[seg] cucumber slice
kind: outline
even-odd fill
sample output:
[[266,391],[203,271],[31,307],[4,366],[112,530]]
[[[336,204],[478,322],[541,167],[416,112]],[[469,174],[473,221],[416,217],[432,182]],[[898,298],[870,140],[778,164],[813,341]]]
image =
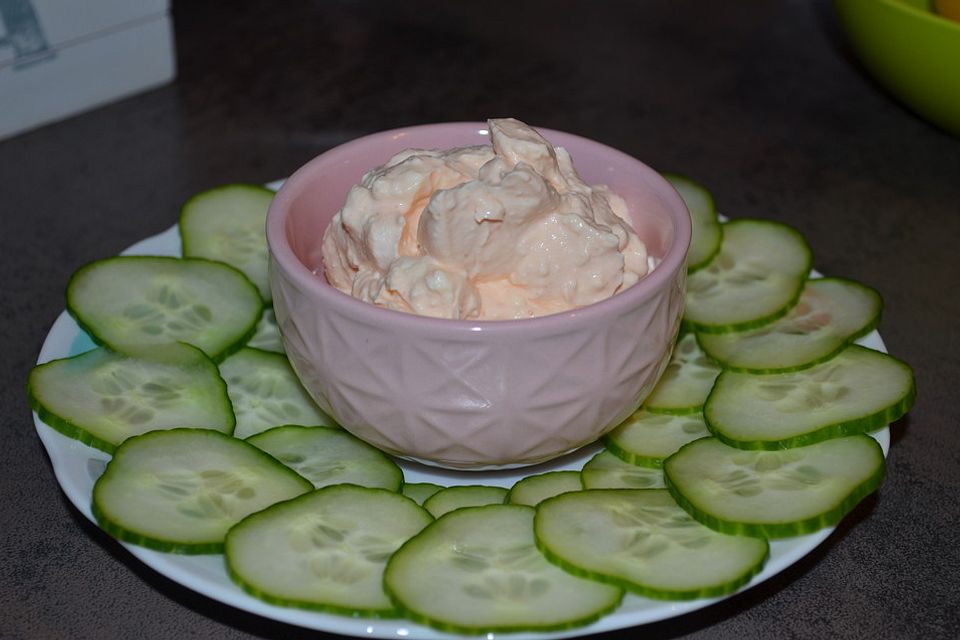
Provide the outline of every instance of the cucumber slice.
[[102,529],[120,540],[162,551],[189,554],[221,553],[226,530],[249,514],[313,489],[308,481],[250,444],[215,431],[201,429],[182,428],[154,432],[130,438],[120,445],[102,475],[94,485],[92,511]]
[[603,441],[608,451],[625,462],[646,467],[661,468],[664,460],[688,442],[710,435],[706,425],[701,414],[673,415],[655,414],[641,409],[636,412],[626,421],[604,436]]
[[121,352],[133,353],[146,346],[185,342],[200,348],[217,362],[244,344],[253,333],[261,314],[262,304],[256,288],[240,271],[221,263],[196,258],[186,259],[152,256],[120,256],[92,262],[78,269],[70,279],[67,289],[67,309],[96,342]]
[[129,437],[155,430],[186,426],[202,427],[229,433],[233,431],[235,419],[224,385],[213,362],[198,349],[184,344],[172,344],[141,351],[145,357],[129,356],[100,347],[69,358],[51,361],[37,366],[30,372],[27,388],[30,405],[44,422],[67,436],[109,453]]
[[457,510],[442,517],[404,544],[389,560],[384,576],[386,590],[408,618],[444,631],[461,634],[501,633],[566,629],[590,623],[619,606],[623,593],[621,589],[576,577],[549,563],[536,548],[533,532],[534,508],[518,505],[491,505]]
[[276,319],[275,312],[272,307],[265,308],[260,320],[257,325],[255,333],[248,342],[247,346],[277,353],[285,353],[285,349],[282,342],[282,339]]
[[636,465],[628,463],[614,455],[610,451],[604,450],[597,454],[586,463],[581,471],[581,480],[584,488],[589,489],[623,488],[634,489],[663,488],[665,486],[661,469]]
[[839,278],[821,278],[807,281],[798,303],[787,315],[772,323],[755,330],[722,334],[701,334],[697,338],[701,347],[708,356],[728,369],[756,373],[771,373],[798,370],[828,360],[857,339],[873,330],[879,323],[882,306],[881,298],[875,290],[853,281]]
[[533,506],[547,498],[571,491],[578,491],[583,489],[580,472],[572,470],[562,470],[527,476],[515,483],[506,496],[505,503]]
[[415,501],[417,504],[422,505],[429,498],[444,488],[440,485],[428,482],[410,483],[405,482],[402,487],[401,492],[405,496]]
[[320,409],[302,386],[286,357],[281,354],[245,347],[220,363],[220,372],[227,385],[228,392],[237,417],[237,424],[234,435],[239,438],[245,438],[273,427],[285,425],[320,426],[339,426],[334,420]]
[[196,194],[185,203],[181,212],[179,224],[183,255],[187,257],[197,257],[224,262],[243,272],[256,285],[264,303],[272,304],[268,278],[268,250],[265,234],[266,214],[275,194],[272,190],[258,185],[244,184],[230,184]]
[[881,447],[872,437],[863,434],[828,440],[807,446],[774,451],[747,451],[731,447],[714,438],[703,438],[687,445],[665,461],[664,470],[669,490],[678,503],[698,521],[720,532],[770,538],[783,538],[812,532],[837,523],[864,498],[881,485],[885,471],[885,461]]
[[690,179],[676,174],[665,173],[663,175],[677,191],[686,204],[692,220],[692,234],[688,257],[688,272],[693,272],[707,265],[720,249],[723,233],[712,195],[706,188]]
[[720,251],[705,267],[691,274],[687,282],[684,322],[689,328],[701,333],[721,333],[756,328],[784,316],[798,300],[812,263],[812,253],[804,238],[798,231],[784,224],[768,220],[741,219],[725,223]]
[[613,584],[644,596],[660,599],[683,600],[724,595],[740,588],[761,570],[769,554],[769,546],[765,539],[724,535],[700,524],[679,507],[665,489],[631,490],[626,488],[568,493],[545,501],[538,506],[534,526],[537,543],[548,559],[573,574]]
[[352,616],[397,617],[397,612],[383,589],[383,573],[387,560],[401,544],[427,526],[433,519],[422,507],[394,492],[351,485],[333,485],[270,507],[245,519],[230,530],[226,538],[225,557],[228,574],[245,592],[274,605],[328,611]]
[[705,406],[704,416],[711,433],[729,445],[745,449],[776,449],[806,445],[829,438],[871,431],[882,427],[902,417],[912,405],[916,395],[913,375],[909,366],[887,354],[857,345],[851,345],[832,359],[813,367],[790,373],[759,375],[726,371],[719,376]]
[[462,485],[443,488],[424,501],[423,506],[436,518],[456,509],[460,508],[504,503],[508,490],[502,487],[482,485]]
[[652,412],[672,414],[688,414],[701,412],[705,401],[721,368],[709,360],[698,345],[696,336],[691,332],[680,337],[673,351],[669,364],[652,392],[644,402],[644,408]]
[[334,484],[347,483],[374,488],[381,488],[395,492],[399,491],[403,483],[403,472],[393,460],[381,451],[339,428],[286,425],[273,428],[249,437],[248,442],[268,453],[312,482],[316,488]]

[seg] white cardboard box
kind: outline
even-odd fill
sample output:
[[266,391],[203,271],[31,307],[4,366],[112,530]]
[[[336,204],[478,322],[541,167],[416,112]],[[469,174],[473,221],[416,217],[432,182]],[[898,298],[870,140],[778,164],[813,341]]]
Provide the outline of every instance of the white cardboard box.
[[169,13],[169,0],[0,0],[0,139],[61,119],[99,105],[169,82],[175,74],[172,24]]

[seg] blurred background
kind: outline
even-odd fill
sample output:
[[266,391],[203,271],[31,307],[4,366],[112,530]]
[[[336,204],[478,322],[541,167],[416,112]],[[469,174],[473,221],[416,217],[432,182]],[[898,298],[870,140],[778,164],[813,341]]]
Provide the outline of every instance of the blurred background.
[[[876,76],[874,63],[851,45],[833,4],[826,0],[666,0],[620,1],[520,0],[479,2],[350,0],[103,2],[104,9],[128,11],[122,21],[90,28],[100,1],[0,0],[0,113],[55,122],[17,133],[6,131],[0,145],[0,311],[5,322],[1,428],[9,437],[0,492],[0,532],[0,638],[318,637],[217,604],[149,571],[73,510],[61,495],[31,423],[22,387],[50,325],[63,308],[63,288],[75,268],[175,225],[181,204],[195,192],[228,182],[262,183],[284,177],[321,151],[366,133],[418,123],[510,117],[600,140],[664,171],[684,173],[712,190],[720,211],[733,217],[765,217],[787,222],[808,235],[819,271],[862,281],[881,290],[887,303],[881,332],[891,351],[914,365],[921,399],[909,418],[896,426],[888,479],[879,498],[865,502],[825,545],[774,580],[712,608],[644,629],[652,637],[741,638],[745,637],[948,638],[960,627],[956,610],[960,468],[954,383],[960,373],[957,335],[960,222],[960,138],[920,116]],[[103,106],[69,117],[23,103],[38,92]],[[94,69],[70,67],[71,52],[107,36],[123,42],[93,53]],[[17,76],[59,65],[61,75],[37,88]],[[123,100],[95,95],[115,83]],[[59,32],[43,19],[59,14]],[[960,55],[946,63],[960,75]]]

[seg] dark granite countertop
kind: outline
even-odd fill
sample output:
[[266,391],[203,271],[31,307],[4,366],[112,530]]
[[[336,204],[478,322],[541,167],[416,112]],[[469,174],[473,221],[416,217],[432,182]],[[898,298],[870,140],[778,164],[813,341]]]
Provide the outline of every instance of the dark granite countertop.
[[326,636],[239,611],[186,589],[146,567],[81,515],[62,494],[32,422],[23,387],[50,325],[64,307],[63,291],[70,273],[85,262],[110,255],[173,224],[187,196],[227,181],[264,182],[287,175],[320,151],[364,133],[418,123],[513,115],[533,124],[574,132],[622,149],[659,169],[684,173],[710,186],[722,211],[734,217],[759,216],[787,222],[807,234],[820,272],[861,280],[881,290],[887,304],[880,331],[890,351],[915,367],[920,399],[908,417],[894,424],[887,480],[878,493],[861,503],[825,543],[775,579],[693,614],[604,636],[622,638],[954,638],[960,629],[960,413],[958,409],[960,284],[960,140],[923,122],[892,100],[862,72],[843,45],[828,3],[793,0],[598,2],[313,1],[309,2],[173,2],[180,75],[176,83],[0,143],[0,201],[3,337],[2,412],[4,444],[0,451],[0,637],[13,639],[92,638],[301,638]]

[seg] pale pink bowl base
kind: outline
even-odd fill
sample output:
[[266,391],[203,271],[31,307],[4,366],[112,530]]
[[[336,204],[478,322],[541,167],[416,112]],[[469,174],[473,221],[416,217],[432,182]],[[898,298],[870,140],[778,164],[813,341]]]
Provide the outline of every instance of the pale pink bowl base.
[[391,454],[442,467],[465,469],[507,468],[544,462],[592,442],[631,414],[647,396],[667,364],[682,314],[690,220],[681,198],[660,175],[632,157],[598,143],[568,133],[539,129],[553,144],[567,148],[586,182],[606,184],[628,201],[636,229],[650,251],[663,260],[657,269],[635,286],[595,305],[551,316],[513,321],[456,321],[421,317],[368,305],[333,288],[323,279],[319,248],[323,230],[344,201],[348,189],[370,169],[384,163],[392,154],[407,148],[443,148],[490,143],[484,123],[450,123],[414,127],[365,136],[320,155],[292,175],[280,189],[270,209],[267,226],[274,307],[289,359],[304,385],[320,405],[352,433]]

